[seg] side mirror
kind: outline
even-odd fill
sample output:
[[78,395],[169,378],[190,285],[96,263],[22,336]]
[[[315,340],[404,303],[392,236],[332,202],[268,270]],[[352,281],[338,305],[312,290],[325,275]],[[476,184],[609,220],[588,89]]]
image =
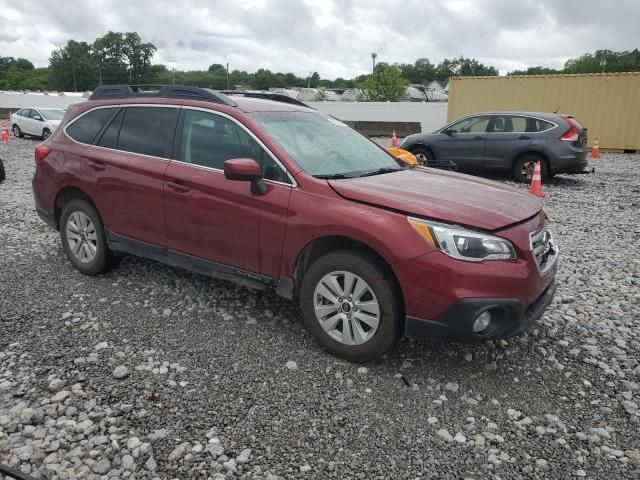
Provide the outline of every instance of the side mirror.
[[452,136],[454,132],[454,131],[448,128],[441,131],[441,133],[443,133],[449,136]]
[[248,158],[237,158],[224,161],[224,174],[226,179],[236,181],[251,181],[251,192],[255,194],[263,194],[267,192],[267,187],[262,177],[262,173],[261,168],[255,160]]
[[39,116],[37,115],[33,117],[35,120],[41,121],[43,119]]

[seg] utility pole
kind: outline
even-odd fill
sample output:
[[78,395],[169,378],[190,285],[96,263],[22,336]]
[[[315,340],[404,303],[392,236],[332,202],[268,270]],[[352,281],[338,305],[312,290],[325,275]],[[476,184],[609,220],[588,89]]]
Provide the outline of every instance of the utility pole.
[[172,84],[176,85],[175,84],[175,67],[173,67],[172,70]]
[[602,68],[602,73],[605,73],[605,68],[607,64],[607,62],[606,57],[602,57],[602,59],[600,61],[600,65]]
[[229,73],[229,63],[226,63],[227,82],[227,90],[230,90]]
[[377,53],[373,52],[371,53],[372,61],[372,74],[376,73],[375,72],[375,67],[376,63]]
[[72,73],[73,77],[74,91],[77,92],[77,87],[75,71],[75,64],[72,64]]

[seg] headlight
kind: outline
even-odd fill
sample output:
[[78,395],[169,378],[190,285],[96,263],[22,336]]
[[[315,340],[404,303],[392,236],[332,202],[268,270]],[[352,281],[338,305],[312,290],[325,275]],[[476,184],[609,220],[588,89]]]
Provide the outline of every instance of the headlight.
[[461,227],[423,220],[407,216],[408,221],[420,236],[433,246],[449,256],[456,259],[475,262],[486,260],[508,260],[517,258],[514,247],[508,240],[487,234],[468,230]]

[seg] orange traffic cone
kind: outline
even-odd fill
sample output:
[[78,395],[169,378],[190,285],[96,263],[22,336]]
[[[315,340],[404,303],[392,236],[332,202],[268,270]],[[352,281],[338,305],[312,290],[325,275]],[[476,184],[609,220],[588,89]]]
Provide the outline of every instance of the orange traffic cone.
[[597,138],[596,138],[593,145],[591,154],[592,158],[600,158],[599,144]]
[[393,148],[397,148],[399,144],[397,139],[395,130],[393,130],[392,136],[391,145]]
[[541,175],[541,171],[540,160],[535,165],[529,192],[530,193],[538,197],[543,198],[544,196],[542,189]]
[[0,141],[3,143],[8,143],[9,139],[9,130],[6,122],[4,122],[1,132],[0,137]]

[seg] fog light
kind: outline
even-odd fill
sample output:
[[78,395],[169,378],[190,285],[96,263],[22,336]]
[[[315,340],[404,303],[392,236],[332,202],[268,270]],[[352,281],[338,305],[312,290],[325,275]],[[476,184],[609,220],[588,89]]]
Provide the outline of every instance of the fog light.
[[481,333],[486,330],[487,330],[491,323],[492,317],[490,311],[485,311],[479,315],[476,319],[474,323],[473,328],[474,333]]

